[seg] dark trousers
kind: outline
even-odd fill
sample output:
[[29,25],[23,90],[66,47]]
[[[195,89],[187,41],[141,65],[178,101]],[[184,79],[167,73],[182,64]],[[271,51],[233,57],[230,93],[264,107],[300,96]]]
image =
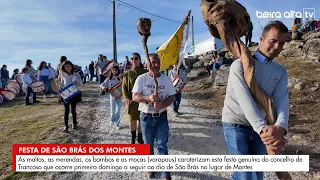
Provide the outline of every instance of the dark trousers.
[[182,94],[180,93],[178,93],[174,95],[173,107],[173,111],[178,112],[178,108],[179,109],[182,96]]
[[90,81],[93,81],[94,74],[94,70],[91,70],[90,73]]
[[213,68],[213,64],[207,66],[208,76],[211,76],[211,71]]
[[100,83],[99,81],[100,84],[104,82],[106,78],[106,76],[102,74],[100,74]]
[[30,94],[33,93],[33,98],[33,102],[37,101],[36,100],[36,93],[34,93],[33,92],[31,87],[29,87],[28,86],[25,100],[26,104],[27,104],[31,103],[29,101]]
[[69,114],[70,108],[70,104],[71,106],[71,110],[73,119],[73,123],[75,124],[77,123],[76,118],[77,114],[76,113],[76,109],[77,101],[76,101],[72,99],[67,103],[64,102],[65,111],[64,116],[64,120],[66,128],[68,125]]

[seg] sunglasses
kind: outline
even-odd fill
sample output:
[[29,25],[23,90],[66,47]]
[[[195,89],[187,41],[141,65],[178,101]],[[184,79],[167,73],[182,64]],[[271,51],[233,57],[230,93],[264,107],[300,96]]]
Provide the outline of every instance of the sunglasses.
[[133,58],[130,59],[132,60],[139,60],[139,58],[137,57]]

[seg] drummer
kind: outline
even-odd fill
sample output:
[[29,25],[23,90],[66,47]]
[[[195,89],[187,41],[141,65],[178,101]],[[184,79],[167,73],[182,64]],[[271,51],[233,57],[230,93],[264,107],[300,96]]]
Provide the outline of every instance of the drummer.
[[[172,81],[174,81],[172,80],[179,77],[182,81],[185,85],[186,84],[188,79],[187,78],[187,77],[183,71],[184,70],[179,69],[177,72],[177,63],[173,65],[173,69],[169,72],[169,75]],[[174,95],[173,108],[174,115],[176,116],[180,115],[179,110],[178,112],[182,96],[182,92],[180,90],[180,92]]]
[[25,68],[28,68],[29,71],[32,79],[34,80],[37,78],[35,78],[37,74],[37,72],[32,65],[33,63],[31,59],[27,59],[26,61]]
[[38,103],[41,101],[37,101],[36,98],[36,93],[33,92],[31,87],[30,86],[33,81],[34,81],[31,76],[30,71],[28,68],[23,68],[22,70],[23,74],[21,78],[22,78],[23,86],[27,91],[26,95],[25,100],[27,106],[32,104],[29,101],[30,94],[33,94],[33,103]]
[[[57,85],[61,88],[63,88],[71,84],[73,84],[77,87],[83,85],[79,73],[75,73],[74,70],[74,66],[72,62],[68,60],[62,63],[60,67],[60,70],[58,78],[56,81]],[[73,96],[68,102],[64,102],[65,111],[64,113],[64,117],[65,127],[64,132],[69,133],[69,129],[68,122],[69,116],[70,106],[71,104],[71,111],[73,119],[72,125],[72,129],[77,129],[78,125],[77,117],[76,108],[77,103],[81,101],[81,97],[77,96]]]
[[[107,61],[104,61],[104,57],[101,53],[100,55],[99,53],[98,60],[94,65],[94,68],[98,68],[99,70],[99,77],[100,75],[99,82],[100,84],[105,81],[106,77],[103,73],[102,71],[103,67],[107,64]],[[101,89],[101,95],[105,95],[105,91],[102,91]]]
[[[121,83],[121,79],[122,75],[120,73],[120,68],[117,66],[113,66],[111,70],[111,75],[107,78],[105,80],[100,86],[101,90],[108,92],[111,89],[118,84]],[[111,117],[110,126],[115,125],[117,129],[120,129],[120,120],[119,122],[121,106],[122,98],[115,99],[115,97],[111,95],[110,96],[110,103],[111,111],[110,109],[111,115]],[[120,87],[121,89],[121,86]]]

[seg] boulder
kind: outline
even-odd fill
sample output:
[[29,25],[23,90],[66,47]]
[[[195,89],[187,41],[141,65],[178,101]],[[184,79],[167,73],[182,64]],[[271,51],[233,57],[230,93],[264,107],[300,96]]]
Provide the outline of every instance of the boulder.
[[284,46],[283,45],[283,49],[296,48],[302,48],[305,43],[305,41],[303,40],[293,40],[289,42],[286,42]]
[[230,65],[223,65],[222,68],[221,68],[217,71],[212,71],[211,79],[214,85],[219,86],[226,86],[228,82],[229,73],[230,69]]
[[303,54],[305,58],[312,60],[314,60],[319,61],[320,57],[320,39],[311,39],[307,41],[304,45],[302,49]]
[[213,56],[214,55],[210,54],[205,56],[200,60],[206,61],[208,61],[212,60]]
[[185,58],[185,61],[186,65],[190,68],[192,68],[194,63],[198,62],[200,60],[197,58],[193,58],[187,57],[189,58]]
[[192,79],[200,77],[207,76],[208,74],[208,72],[202,68],[200,69],[192,69],[187,75],[188,79],[192,80]]
[[318,38],[320,38],[320,28],[317,29],[313,31],[311,31],[302,36],[302,39],[306,40],[310,40]]
[[303,53],[301,48],[290,48],[282,50],[280,54],[277,56],[281,58],[286,57],[300,57],[304,54]]
[[204,66],[204,61],[202,60],[199,61],[193,64],[193,68],[203,68]]

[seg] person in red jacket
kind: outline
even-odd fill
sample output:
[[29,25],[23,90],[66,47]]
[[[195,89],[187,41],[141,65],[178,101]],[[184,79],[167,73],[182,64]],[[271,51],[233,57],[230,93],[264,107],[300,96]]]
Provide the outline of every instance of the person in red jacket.
[[320,28],[320,17],[317,22],[317,28]]

